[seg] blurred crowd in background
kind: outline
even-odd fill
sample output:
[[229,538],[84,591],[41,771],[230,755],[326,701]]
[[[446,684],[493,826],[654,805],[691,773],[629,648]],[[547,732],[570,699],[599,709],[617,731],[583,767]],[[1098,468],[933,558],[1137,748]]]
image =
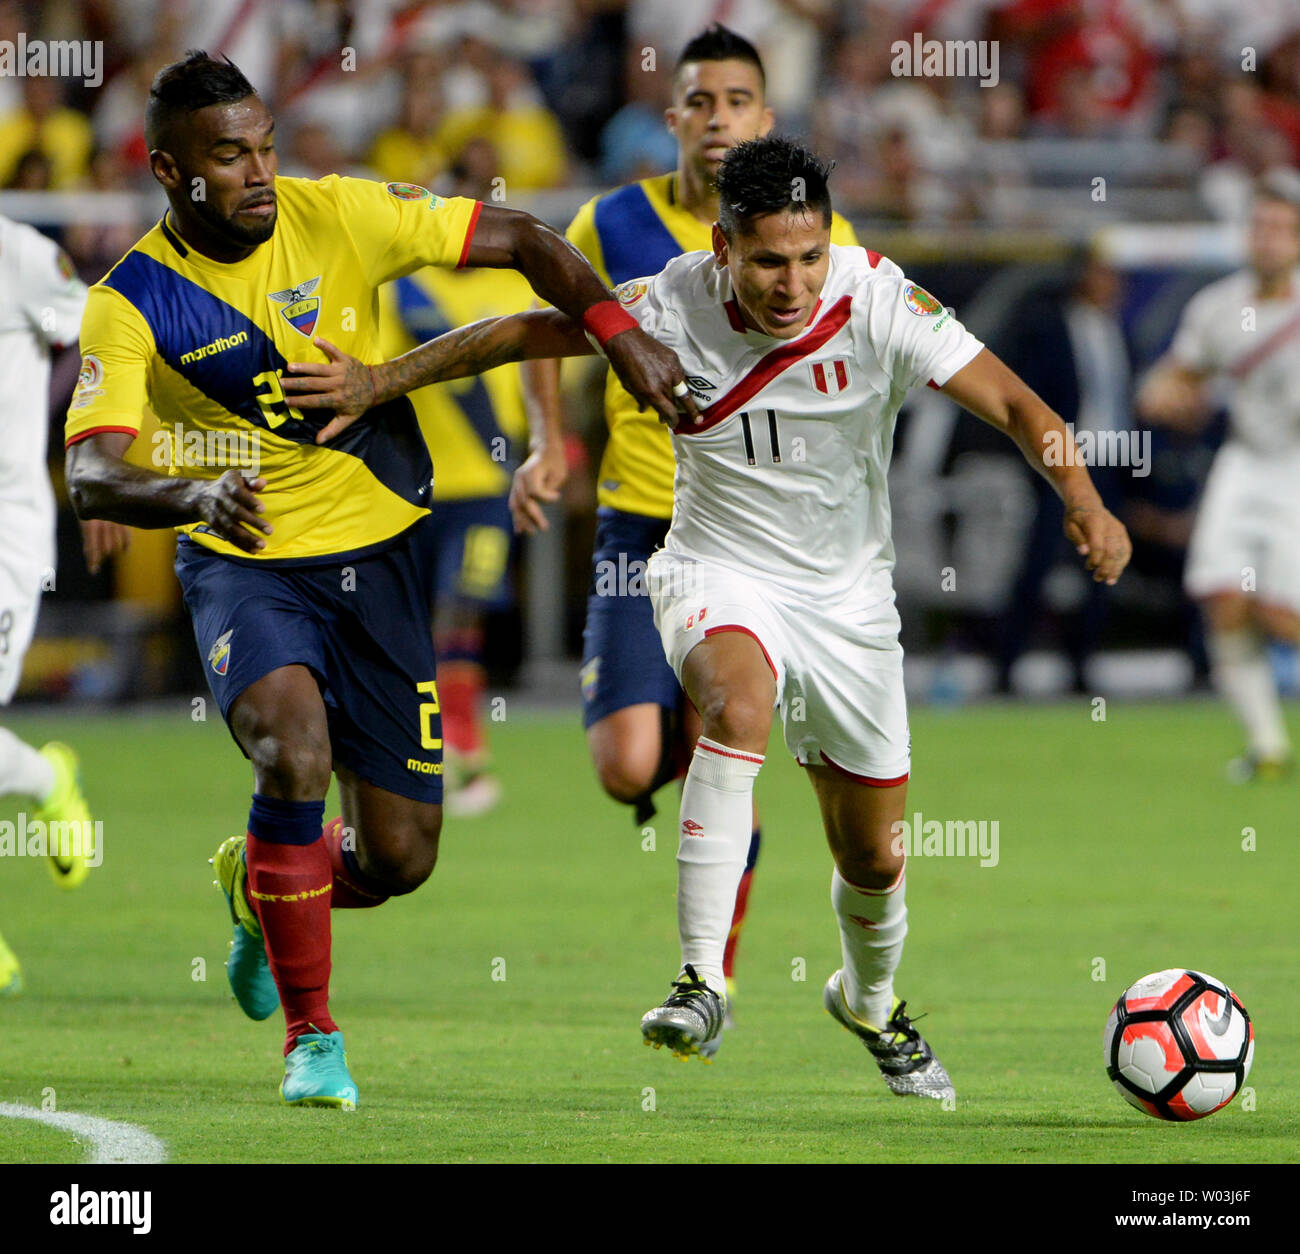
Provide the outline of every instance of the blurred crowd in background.
[[[230,55],[276,112],[284,173],[360,172],[433,184],[465,154],[490,166],[510,198],[567,186],[622,182],[671,169],[675,150],[661,123],[674,60],[685,40],[711,21],[721,21],[751,38],[765,58],[770,100],[782,128],[808,136],[837,162],[836,203],[849,217],[928,225],[975,221],[1021,226],[1035,217],[1034,186],[1051,179],[1073,146],[1085,162],[1089,144],[1128,145],[1145,176],[1188,193],[1169,202],[1170,216],[1242,217],[1251,178],[1273,166],[1300,164],[1300,5],[1291,0],[699,0],[41,0],[0,0],[0,38],[102,39],[107,57],[99,89],[47,78],[0,78],[0,188],[120,188],[149,183],[141,117],[155,71],[193,46]],[[893,45],[918,31],[937,40],[997,40],[997,80],[892,75]]]
[[[1030,381],[1067,420],[1099,432],[1137,430],[1132,400],[1137,375],[1166,345],[1183,302],[1201,285],[1242,261],[1239,246],[1190,247],[1173,259],[1096,248],[1099,227],[1150,230],[1209,223],[1220,241],[1240,236],[1255,180],[1273,168],[1300,166],[1300,0],[422,0],[0,0],[0,40],[102,40],[103,83],[0,75],[0,211],[16,213],[4,191],[137,194],[127,213],[65,207],[42,224],[41,198],[22,198],[22,214],[62,242],[87,282],[97,281],[159,215],[164,203],[150,175],[141,119],[153,74],[194,47],[231,57],[274,110],[281,174],[317,177],[333,172],[416,183],[529,209],[561,230],[590,195],[676,166],[676,143],[663,124],[675,60],[685,41],[716,20],[746,36],[761,50],[778,130],[804,137],[835,163],[834,202],[866,243],[897,259]],[[1206,668],[1197,623],[1178,578],[1197,498],[1223,423],[1192,433],[1151,430],[1149,474],[1102,476],[1135,539],[1134,565],[1111,597],[1091,592],[1061,540],[1053,503],[1007,443],[932,394],[915,399],[903,416],[892,479],[899,561],[896,578],[910,653],[939,659],[933,695],[952,685],[943,658],[983,658],[983,688],[1014,689],[1013,669],[1026,651],[1047,642],[1060,659],[1057,687],[1085,688],[1084,668],[1099,645],[1163,646],[1182,659],[1169,683],[1182,687]],[[594,529],[594,471],[603,434],[599,387],[571,390],[572,472],[548,566],[519,570],[523,589],[563,577],[563,650],[578,651]],[[43,636],[85,630],[82,605],[98,600],[151,605],[170,633],[161,648],[178,666],[189,656],[165,552],[146,574],[86,577],[67,507],[60,520],[60,584],[41,620]],[[142,681],[141,659],[94,668],[80,644],[42,664],[38,647],[28,692],[102,695],[177,686],[176,677]],[[996,59],[984,76],[895,72],[896,43],[996,40]],[[516,612],[496,633],[498,676],[536,655],[562,656]],[[51,426],[52,471],[58,485],[63,407],[76,370],[75,354],[56,369]],[[951,588],[936,574],[952,565],[962,576]]]

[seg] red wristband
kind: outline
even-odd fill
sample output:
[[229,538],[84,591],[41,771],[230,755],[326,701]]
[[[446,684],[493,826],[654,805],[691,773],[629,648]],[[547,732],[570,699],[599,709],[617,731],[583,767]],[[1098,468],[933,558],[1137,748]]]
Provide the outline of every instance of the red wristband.
[[638,326],[637,321],[614,300],[605,300],[592,305],[582,315],[582,326],[602,347],[615,335]]

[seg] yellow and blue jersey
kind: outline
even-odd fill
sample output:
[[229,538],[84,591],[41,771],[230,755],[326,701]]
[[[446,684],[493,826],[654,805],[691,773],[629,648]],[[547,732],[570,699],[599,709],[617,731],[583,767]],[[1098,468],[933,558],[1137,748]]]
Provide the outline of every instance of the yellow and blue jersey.
[[[629,184],[589,201],[577,213],[565,234],[611,288],[631,279],[656,274],[673,258],[686,252],[712,249],[712,228],[682,206],[677,195],[677,174],[671,173]],[[611,370],[606,381],[605,407],[609,433],[598,480],[598,503],[623,511],[663,519],[671,518],[675,462],[670,433],[653,410],[642,411]],[[835,213],[829,238],[838,245],[857,245],[851,224]]]
[[[434,464],[434,500],[453,501],[506,495],[517,460],[516,451],[526,438],[527,428],[520,367],[514,362],[477,375],[417,389],[409,394]],[[515,271],[482,268],[452,271],[429,266],[380,289],[381,351],[388,360],[456,327],[485,318],[514,314],[529,309],[534,297],[526,280]]]
[[[409,183],[378,183],[332,175],[320,180],[277,178],[278,218],[273,236],[240,262],[219,263],[186,246],[165,217],[90,291],[81,333],[82,371],[65,423],[67,444],[105,430],[139,435],[146,406],[159,417],[149,461],[170,473],[215,478],[234,466],[268,480],[260,497],[274,532],[253,560],[309,563],[362,554],[383,547],[428,513],[431,473],[428,451],[408,401],[377,407],[327,446],[313,443],[331,414],[293,409],[284,396],[279,378],[290,361],[325,361],[311,339],[319,335],[368,364],[384,360],[379,341],[379,287],[425,266],[458,267],[467,257],[480,203],[466,198],[443,199]],[[177,529],[208,549],[229,556],[251,557],[197,522]]]

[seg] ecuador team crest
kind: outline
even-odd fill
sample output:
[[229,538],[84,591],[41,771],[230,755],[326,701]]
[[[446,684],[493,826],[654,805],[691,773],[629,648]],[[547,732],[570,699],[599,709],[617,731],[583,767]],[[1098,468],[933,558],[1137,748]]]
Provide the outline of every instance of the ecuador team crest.
[[230,641],[234,629],[230,629],[219,636],[209,651],[208,660],[214,672],[221,677],[227,674],[230,657]]
[[283,306],[279,311],[282,317],[297,331],[310,339],[316,326],[320,309],[320,298],[313,295],[321,280],[321,275],[300,284],[269,294],[269,299]]

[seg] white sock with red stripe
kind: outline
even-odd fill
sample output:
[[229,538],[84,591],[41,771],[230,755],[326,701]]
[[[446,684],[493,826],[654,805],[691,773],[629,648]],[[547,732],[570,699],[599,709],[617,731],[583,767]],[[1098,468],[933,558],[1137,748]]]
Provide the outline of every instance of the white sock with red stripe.
[[733,749],[702,736],[698,741],[682,790],[678,855],[678,915],[683,967],[689,962],[709,987],[720,994],[725,990],[723,960],[739,883],[745,867],[751,837],[753,785],[765,756]]
[[1230,632],[1210,631],[1207,638],[1215,686],[1232,707],[1246,731],[1249,750],[1261,757],[1279,760],[1290,755],[1290,744],[1265,639],[1254,626]]
[[846,1005],[856,1018],[876,1028],[884,1027],[892,1011],[893,995],[893,976],[899,963],[907,930],[907,911],[904,897],[905,867],[891,886],[878,890],[857,887],[844,880],[837,869],[833,871],[831,900],[839,922],[844,966],[841,984]]

